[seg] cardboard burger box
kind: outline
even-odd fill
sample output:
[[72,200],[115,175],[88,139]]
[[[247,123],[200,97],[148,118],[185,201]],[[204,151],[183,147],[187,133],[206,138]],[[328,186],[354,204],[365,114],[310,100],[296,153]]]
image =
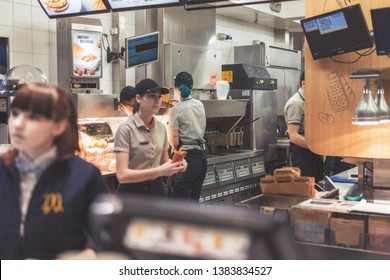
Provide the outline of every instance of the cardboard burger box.
[[368,239],[366,249],[369,250],[390,253],[390,217],[369,216],[368,221]]
[[353,216],[346,216],[342,217],[330,217],[330,245],[338,246],[342,247],[364,249],[365,244],[364,240],[365,234],[365,222],[363,217]]

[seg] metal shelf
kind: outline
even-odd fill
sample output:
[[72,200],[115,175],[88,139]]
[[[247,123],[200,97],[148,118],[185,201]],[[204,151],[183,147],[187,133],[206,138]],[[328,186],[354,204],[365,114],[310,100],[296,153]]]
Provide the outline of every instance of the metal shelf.
[[373,79],[390,80],[390,68],[362,68],[353,72],[349,77],[351,79]]

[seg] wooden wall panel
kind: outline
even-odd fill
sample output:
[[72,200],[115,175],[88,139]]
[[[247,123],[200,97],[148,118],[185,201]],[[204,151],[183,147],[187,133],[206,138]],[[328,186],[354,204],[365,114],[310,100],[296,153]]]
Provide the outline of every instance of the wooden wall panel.
[[[390,124],[383,124],[376,126],[360,126],[352,125],[353,113],[360,99],[365,80],[349,80],[349,75],[357,69],[366,68],[379,68],[390,67],[390,59],[386,56],[377,56],[375,51],[369,56],[361,58],[358,62],[351,64],[345,64],[337,63],[328,58],[313,61],[309,48],[305,45],[305,77],[306,81],[305,96],[305,135],[310,149],[318,154],[351,157],[390,159]],[[390,6],[390,0],[306,0],[306,17],[309,17],[345,7],[346,2],[349,6],[360,2],[369,28],[372,29],[370,9]],[[331,105],[327,93],[333,83],[340,83],[349,100],[348,106],[339,107]],[[342,61],[353,61],[358,57],[354,52],[333,57]],[[386,100],[390,105],[390,81],[384,82]],[[375,90],[375,80],[371,89]]]

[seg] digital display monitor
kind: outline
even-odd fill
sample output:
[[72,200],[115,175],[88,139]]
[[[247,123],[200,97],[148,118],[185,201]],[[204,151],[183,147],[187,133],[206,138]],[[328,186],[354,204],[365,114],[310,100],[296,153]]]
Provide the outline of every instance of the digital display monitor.
[[77,31],[72,31],[72,65],[73,63],[72,75],[73,77],[84,78],[98,78],[102,77],[102,42],[102,34],[97,32]]
[[83,15],[94,14],[109,12],[109,10],[107,7],[106,0],[37,0],[49,18],[57,18]]
[[371,12],[372,21],[377,55],[390,55],[390,35],[389,31],[390,23],[390,7],[386,7],[388,8],[372,9]]
[[126,38],[125,47],[125,64],[126,68],[128,68],[145,65],[149,63],[155,62],[159,60],[159,32],[154,32],[148,34]]
[[309,47],[314,60],[368,48],[372,48],[373,44],[360,4],[358,4],[338,10],[301,20],[301,24]]
[[109,6],[112,11],[114,12],[130,10],[144,9],[149,8],[165,7],[172,6],[177,6],[181,5],[181,0],[107,0]]
[[2,37],[0,37],[0,75],[5,75],[9,69],[9,57],[8,53],[9,49],[8,44],[8,38]]

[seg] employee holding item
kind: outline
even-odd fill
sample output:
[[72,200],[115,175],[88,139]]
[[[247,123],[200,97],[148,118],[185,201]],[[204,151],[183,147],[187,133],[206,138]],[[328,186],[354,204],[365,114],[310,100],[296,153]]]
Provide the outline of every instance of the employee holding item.
[[324,177],[324,168],[323,157],[312,152],[307,145],[304,134],[304,110],[305,94],[304,96],[305,83],[304,72],[302,72],[300,79],[300,87],[296,93],[288,100],[284,108],[285,120],[287,124],[287,131],[290,139],[291,155],[291,162],[293,167],[297,167],[301,169],[301,176],[307,176],[314,177],[316,182],[321,181]]
[[191,97],[193,82],[192,76],[187,72],[180,72],[175,78],[174,84],[175,90],[175,95],[178,95],[180,102],[170,109],[169,124],[170,135],[169,140],[172,147],[177,150],[181,149],[187,152],[185,158],[188,164],[187,172],[175,174],[172,185],[174,197],[181,199],[187,199],[195,202],[199,202],[201,192],[207,169],[207,161],[205,156],[204,145],[205,144],[204,135],[206,127],[206,119],[205,110],[202,102]]
[[67,94],[55,86],[37,83],[33,83],[21,88],[16,95],[10,108],[9,127],[11,141],[14,149],[2,155],[0,161],[0,259],[53,259],[65,251],[79,251],[79,258],[94,258],[94,252],[89,246],[88,239],[89,207],[96,196],[101,193],[109,193],[105,181],[96,167],[73,154],[79,149],[78,142],[78,132],[76,112]]
[[121,124],[115,136],[114,152],[116,152],[116,167],[119,184],[117,191],[118,194],[125,193],[133,193],[160,196],[165,196],[165,189],[163,184],[162,177],[185,171],[188,163],[184,160],[174,163],[171,162],[168,155],[168,142],[166,129],[164,125],[153,116],[160,110],[162,94],[169,94],[168,90],[159,86],[154,80],[148,79],[143,79],[135,86],[135,99],[138,110],[134,115],[129,117],[126,122]]

